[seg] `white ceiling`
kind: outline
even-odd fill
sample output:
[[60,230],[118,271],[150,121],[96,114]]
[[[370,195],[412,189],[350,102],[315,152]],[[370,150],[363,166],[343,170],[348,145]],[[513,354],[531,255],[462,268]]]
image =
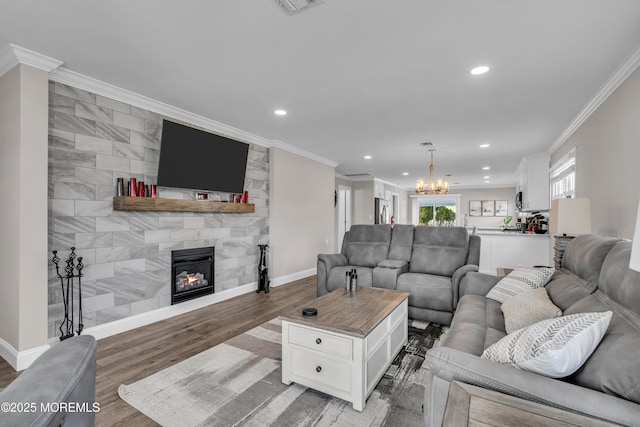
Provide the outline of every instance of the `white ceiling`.
[[[418,177],[426,178],[428,153],[419,143],[432,140],[436,150],[436,176],[451,174],[450,181],[465,187],[514,185],[514,172],[522,156],[548,150],[640,41],[640,0],[332,0],[289,17],[271,0],[135,0],[88,1],[84,0],[0,0],[0,50],[10,42],[62,61],[65,68],[269,139],[281,141],[339,163],[335,171],[342,174],[366,173],[410,189]],[[492,70],[483,76],[471,76],[470,68],[487,64]],[[484,184],[484,165],[491,166],[490,184]],[[280,118],[272,113],[277,108],[287,109],[288,115]],[[479,149],[481,143],[491,143],[490,149]]]

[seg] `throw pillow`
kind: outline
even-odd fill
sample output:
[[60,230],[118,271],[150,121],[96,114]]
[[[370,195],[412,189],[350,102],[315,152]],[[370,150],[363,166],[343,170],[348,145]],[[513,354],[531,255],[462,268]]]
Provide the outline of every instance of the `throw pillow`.
[[612,316],[612,311],[593,313],[580,313],[542,321],[508,335],[489,347],[483,352],[482,357],[503,364],[509,364],[517,368],[554,378],[561,378],[572,374],[582,366],[599,344],[607,329]]
[[504,302],[501,307],[505,322],[505,329],[508,335],[517,330],[543,320],[554,318],[562,315],[561,309],[554,305],[550,299],[545,288],[537,288],[523,292]]
[[555,270],[553,267],[543,267],[539,268],[525,267],[517,267],[510,273],[496,284],[489,292],[486,297],[497,301],[503,303],[510,298],[518,294],[527,290],[543,287],[548,283]]

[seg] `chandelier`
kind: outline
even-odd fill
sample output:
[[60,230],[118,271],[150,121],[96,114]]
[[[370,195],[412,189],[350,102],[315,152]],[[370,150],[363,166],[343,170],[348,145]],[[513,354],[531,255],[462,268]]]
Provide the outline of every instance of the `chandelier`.
[[434,168],[433,157],[435,149],[429,149],[431,157],[431,162],[429,166],[429,179],[427,183],[424,182],[424,180],[420,179],[416,182],[416,193],[421,194],[444,194],[448,193],[449,189],[449,184],[447,180],[443,180],[439,177],[435,183],[433,180],[433,172]]

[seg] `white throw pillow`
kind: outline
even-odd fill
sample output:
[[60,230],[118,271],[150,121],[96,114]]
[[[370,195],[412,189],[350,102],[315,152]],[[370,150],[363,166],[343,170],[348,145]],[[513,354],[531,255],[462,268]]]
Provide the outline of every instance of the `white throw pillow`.
[[489,292],[486,297],[494,300],[503,303],[510,298],[522,292],[532,289],[543,287],[548,283],[555,271],[554,267],[541,267],[537,268],[529,267],[517,267],[510,273],[496,284]]
[[599,344],[607,329],[612,317],[612,311],[605,312],[580,313],[542,321],[508,335],[489,347],[483,352],[482,357],[503,364],[509,364],[517,368],[555,378],[561,378],[572,374],[581,367]]
[[508,334],[543,320],[554,318],[562,315],[561,309],[554,305],[550,299],[544,287],[525,291],[509,299],[502,304],[501,309],[504,316],[505,324],[505,329]]

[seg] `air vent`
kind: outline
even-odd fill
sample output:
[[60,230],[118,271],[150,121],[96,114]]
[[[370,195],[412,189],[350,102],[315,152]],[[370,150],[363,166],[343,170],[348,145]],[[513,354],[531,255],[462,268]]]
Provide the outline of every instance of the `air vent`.
[[369,173],[356,173],[352,174],[345,174],[344,176],[352,178],[359,177],[364,177],[373,176]]
[[320,4],[324,2],[324,0],[275,0],[282,8],[288,15],[292,15],[301,11],[305,10],[310,7]]

